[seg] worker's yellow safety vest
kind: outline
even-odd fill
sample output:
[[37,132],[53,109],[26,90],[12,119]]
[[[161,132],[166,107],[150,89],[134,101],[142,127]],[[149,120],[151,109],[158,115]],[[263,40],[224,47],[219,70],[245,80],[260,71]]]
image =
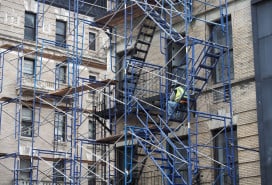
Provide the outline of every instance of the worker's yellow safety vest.
[[175,90],[176,90],[175,99],[174,98],[175,102],[180,102],[181,98],[187,98],[187,94],[186,96],[185,91],[182,87],[178,86],[180,87],[176,87]]

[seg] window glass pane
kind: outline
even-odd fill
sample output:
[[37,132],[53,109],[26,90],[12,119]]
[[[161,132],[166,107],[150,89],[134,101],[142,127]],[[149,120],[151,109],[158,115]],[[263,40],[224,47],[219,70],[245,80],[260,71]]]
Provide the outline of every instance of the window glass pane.
[[[96,76],[90,75],[89,76],[89,82],[93,82],[96,81]],[[89,92],[89,94],[90,96],[96,94],[96,91],[93,89],[92,88]]]
[[23,121],[21,125],[21,136],[31,137],[32,135],[32,122],[27,122]]
[[96,50],[96,46],[95,48],[96,44],[96,40],[95,35],[94,33],[89,33],[89,49],[92,50]]
[[35,14],[30,13],[26,13],[25,16],[25,26],[28,27],[34,28],[36,23],[35,22]]
[[60,82],[62,83],[66,83],[66,66],[61,66],[59,70],[60,70],[59,73],[60,71],[59,78]]
[[96,127],[95,123],[92,119],[92,117],[89,121],[89,139],[95,139],[96,137]]
[[[213,37],[213,41],[217,43],[222,45],[226,45],[226,35],[224,31],[222,31],[222,27],[220,26],[213,26],[212,31]],[[229,37],[229,45],[231,49],[232,47],[232,30],[231,21],[228,21],[228,25]]]
[[26,27],[24,31],[24,39],[31,40],[35,40],[35,36],[36,32],[35,34],[35,29],[29,28]]
[[24,32],[24,39],[31,40],[35,41],[36,20],[36,14],[26,12],[25,15]]
[[32,121],[32,110],[28,108],[24,107],[22,109],[22,119],[25,121]]
[[65,22],[59,21],[57,21],[56,24],[56,34],[63,35],[65,35],[66,31],[66,30],[65,26],[66,28]]
[[55,136],[55,140],[60,141],[65,141],[66,139],[66,134],[65,136],[66,132],[65,133],[66,129],[66,118],[64,114],[62,113],[56,112],[55,115],[55,127],[54,132]]
[[34,71],[34,61],[32,60],[24,59],[23,66],[23,74],[29,75],[33,75],[34,73],[33,69]]
[[20,179],[29,179],[30,175],[30,170],[31,164],[30,160],[26,159],[20,159],[20,170],[21,168],[20,173]]
[[63,174],[65,173],[65,169],[64,160],[60,160],[56,162],[54,162],[53,167],[54,165],[53,172],[53,179],[55,182],[58,181],[64,181],[64,176]]
[[94,166],[88,166],[88,185],[95,185],[96,179],[95,172],[96,174],[96,167]]
[[56,42],[63,43],[65,43],[65,37],[61,35],[56,35]]

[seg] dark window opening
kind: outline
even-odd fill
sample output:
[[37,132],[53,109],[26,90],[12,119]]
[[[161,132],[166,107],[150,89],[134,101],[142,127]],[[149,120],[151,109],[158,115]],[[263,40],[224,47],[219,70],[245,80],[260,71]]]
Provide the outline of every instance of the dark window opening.
[[[216,83],[218,83],[229,80],[228,79],[228,59],[227,55],[228,53],[224,51],[214,50],[214,53],[218,55],[220,55],[219,62],[217,63],[215,71],[213,76],[215,84]],[[222,27],[219,25],[212,25],[211,28],[211,33],[212,42],[222,45],[227,45],[226,40],[227,42],[226,38],[227,36],[223,30],[222,32]],[[228,24],[229,40],[229,50],[230,70],[230,78],[231,80],[234,79],[234,72],[233,57],[233,53],[232,34],[232,24],[230,16],[228,20]]]
[[95,118],[90,117],[89,120],[89,134],[88,132],[89,136],[89,139],[96,139],[96,123],[94,119]]
[[62,47],[66,47],[66,22],[60,20],[56,20],[56,46]]
[[[225,130],[221,128],[221,129],[214,130],[212,133],[214,138],[214,157],[215,161],[219,161],[214,163],[215,167],[215,172],[214,170],[215,178],[215,185],[225,185],[232,184],[232,180],[228,174],[228,170],[226,166],[223,165],[227,165],[227,149],[230,153],[231,147],[234,146],[234,163],[236,175],[236,184],[239,184],[238,165],[238,160],[237,139],[237,132],[236,127],[233,127],[233,143],[229,143],[232,141],[229,139],[231,136],[231,131],[229,127],[226,131],[226,134],[227,138],[225,138]],[[232,161],[230,161],[230,165],[232,165]],[[228,143],[225,142],[230,142]]]
[[[131,147],[128,147],[127,150],[127,161],[131,161],[129,162],[130,164],[132,159],[132,166],[130,166],[129,165],[130,171],[132,167],[134,169],[132,173],[128,175],[128,178],[132,177],[132,184],[137,184],[137,178],[138,180],[137,173],[137,167],[136,169],[137,161],[138,159],[136,153],[137,155],[137,147],[135,146]],[[125,148],[124,147],[121,147],[117,148],[117,168],[118,168],[122,171],[126,171],[124,165],[125,152]],[[116,179],[119,179],[117,183],[115,184],[119,185],[123,185],[124,183],[124,176],[122,173],[118,172],[117,176],[119,177]],[[132,150],[134,151],[131,151]]]
[[64,182],[65,176],[64,177],[65,171],[65,161],[63,159],[53,162],[53,182]]
[[23,70],[23,75],[26,76],[33,76],[34,74],[35,61],[32,59],[30,59],[24,58],[23,63],[23,68],[22,72]]
[[96,166],[92,165],[94,166],[88,166],[88,185],[95,185],[96,183],[96,175],[95,177],[96,171]]
[[[96,81],[96,76],[90,75],[89,76],[89,82],[92,83]],[[91,89],[89,93],[90,97],[91,97],[96,94],[96,90],[92,89]]]
[[89,50],[91,50],[95,51],[96,49],[96,34],[91,32],[89,34]]
[[30,137],[32,137],[33,133],[32,135],[32,131],[33,115],[33,110],[31,108],[23,107],[22,108],[22,113],[21,130],[21,136]]
[[[169,76],[169,79],[176,80],[180,83],[183,84],[187,83],[186,82],[186,49],[184,46],[184,44],[177,44],[171,41],[168,41],[168,61],[171,61],[168,66],[168,72],[171,73],[167,76]],[[183,34],[182,34],[183,36],[185,35]],[[169,85],[171,85],[170,82]]]
[[61,64],[56,65],[55,77],[57,88],[60,88],[60,86],[58,85],[62,84],[66,84],[67,82],[67,66],[65,64],[61,63]]
[[24,39],[29,40],[35,41],[36,39],[36,14],[29,12],[25,12],[25,16],[24,31]]
[[66,115],[64,113],[60,112],[55,112],[55,126],[54,130],[55,138],[54,136],[55,140],[56,141],[66,141]]
[[31,163],[30,159],[20,159],[20,168],[19,179],[28,180],[30,179],[31,171]]

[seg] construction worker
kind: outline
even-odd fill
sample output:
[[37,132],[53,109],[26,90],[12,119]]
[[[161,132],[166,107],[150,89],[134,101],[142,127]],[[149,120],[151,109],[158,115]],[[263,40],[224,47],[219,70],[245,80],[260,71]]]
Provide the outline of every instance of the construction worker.
[[172,82],[171,89],[172,92],[170,98],[168,102],[168,109],[167,111],[169,120],[170,119],[176,119],[179,117],[176,115],[177,109],[177,107],[181,105],[184,110],[186,106],[187,108],[187,101],[185,99],[187,98],[185,90],[182,86],[178,84],[176,80]]

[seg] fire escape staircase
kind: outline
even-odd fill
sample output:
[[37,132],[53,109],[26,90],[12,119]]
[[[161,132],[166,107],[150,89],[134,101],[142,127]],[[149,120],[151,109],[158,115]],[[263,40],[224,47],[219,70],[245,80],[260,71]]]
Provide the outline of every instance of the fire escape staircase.
[[184,20],[189,17],[185,17],[183,13],[176,9],[177,4],[181,5],[185,8],[190,9],[191,5],[190,3],[186,6],[183,2],[179,1],[180,0],[174,2],[171,0],[167,0],[163,1],[157,0],[151,1],[154,3],[150,3],[146,1],[148,0],[135,0],[134,2],[138,5],[149,18],[153,20],[156,25],[170,38],[175,42],[182,42],[184,39],[182,35],[178,33],[178,32],[173,26],[173,19],[177,17],[178,17]]
[[149,18],[146,18],[143,22],[138,33],[137,38],[132,51],[131,58],[128,62],[127,72],[127,76],[126,77],[127,81],[126,85],[127,87],[126,92],[128,93],[126,97],[128,97],[128,102],[132,103],[131,102],[131,96],[138,96],[135,93],[138,81],[140,80],[141,73],[143,66],[143,62],[145,62],[147,55],[149,51],[152,40],[155,32],[156,26],[154,22]]

